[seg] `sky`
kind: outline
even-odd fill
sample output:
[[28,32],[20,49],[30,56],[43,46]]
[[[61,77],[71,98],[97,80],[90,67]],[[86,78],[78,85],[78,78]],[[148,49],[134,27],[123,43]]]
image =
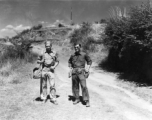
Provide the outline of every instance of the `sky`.
[[100,21],[100,19],[109,17],[109,13],[110,9],[116,6],[118,6],[121,8],[125,7],[129,7],[133,5],[135,5],[142,4],[140,3],[146,0],[0,0],[0,37],[4,37],[8,36],[11,37],[17,34],[13,31],[19,31],[30,28],[32,26],[41,23],[45,26],[52,24],[57,21],[62,21],[66,23],[70,23],[70,17],[71,9],[72,7],[73,19],[74,23],[82,23],[83,21],[88,22]]

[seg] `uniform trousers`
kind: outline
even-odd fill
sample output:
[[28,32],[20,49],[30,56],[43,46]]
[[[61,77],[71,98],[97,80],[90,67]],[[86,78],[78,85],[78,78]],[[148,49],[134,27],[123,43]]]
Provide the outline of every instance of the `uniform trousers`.
[[72,88],[73,96],[77,99],[79,99],[79,86],[81,86],[83,100],[85,101],[89,100],[89,96],[88,89],[86,83],[86,79],[83,72],[82,73],[72,74]]
[[50,92],[49,96],[50,94],[50,99],[55,100],[56,100],[56,93],[55,84],[54,73],[52,71],[45,69],[43,69],[42,72],[42,76],[40,82],[41,80],[40,87],[40,91],[41,97],[46,98],[47,96],[47,81],[49,84],[50,88]]

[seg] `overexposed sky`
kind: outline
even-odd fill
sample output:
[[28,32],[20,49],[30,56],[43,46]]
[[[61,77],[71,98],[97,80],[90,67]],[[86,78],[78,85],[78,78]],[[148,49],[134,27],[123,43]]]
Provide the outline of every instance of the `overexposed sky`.
[[133,5],[141,4],[142,1],[146,2],[145,1],[145,0],[98,0],[0,0],[0,37],[11,36],[15,35],[14,29],[19,31],[25,29],[29,28],[33,25],[40,23],[43,23],[44,25],[48,25],[55,22],[57,20],[61,20],[65,22],[65,23],[69,23],[70,21],[70,16],[71,8],[72,6],[73,16],[73,21],[76,23],[81,23],[84,21],[92,22],[94,21],[98,21],[102,18],[106,18],[109,17],[109,11],[113,6],[126,7]]

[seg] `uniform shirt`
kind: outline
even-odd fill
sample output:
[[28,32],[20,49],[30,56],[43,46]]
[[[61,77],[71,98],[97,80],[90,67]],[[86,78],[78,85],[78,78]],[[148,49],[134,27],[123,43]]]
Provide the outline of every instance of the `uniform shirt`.
[[44,65],[47,65],[45,66],[52,64],[52,63],[55,59],[56,55],[56,53],[54,52],[49,53],[45,52],[44,55]]
[[92,64],[92,60],[91,59],[86,53],[82,52],[78,53],[74,53],[73,56],[72,54],[68,62],[69,63],[69,67],[78,68],[85,68],[85,64],[87,61],[87,65],[91,65]]
[[57,53],[55,51],[51,51],[51,53],[43,52],[43,54],[38,57],[38,61],[43,61],[45,67],[46,66],[50,66],[54,61],[57,62],[58,62],[58,60]]

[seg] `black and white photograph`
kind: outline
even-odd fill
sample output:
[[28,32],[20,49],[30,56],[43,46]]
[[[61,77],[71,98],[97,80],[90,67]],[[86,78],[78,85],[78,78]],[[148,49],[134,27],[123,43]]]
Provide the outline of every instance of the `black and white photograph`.
[[0,0],[0,120],[152,120],[152,0]]

